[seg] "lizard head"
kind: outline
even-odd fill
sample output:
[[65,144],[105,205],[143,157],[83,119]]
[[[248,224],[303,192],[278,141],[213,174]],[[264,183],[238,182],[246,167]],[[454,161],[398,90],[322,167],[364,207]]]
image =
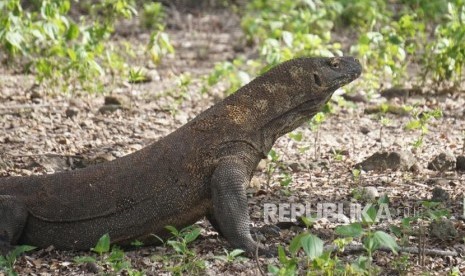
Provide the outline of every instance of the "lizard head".
[[[210,128],[213,124],[216,128],[221,127],[230,134],[231,123],[240,131],[229,135],[242,140],[244,136],[260,134],[265,139],[263,142],[265,155],[277,138],[295,129],[315,115],[330,98],[335,90],[359,77],[362,70],[360,63],[354,57],[335,57],[329,58],[311,57],[293,59],[282,63],[272,68],[243,87],[225,99],[222,103],[211,108],[204,116],[212,116],[212,118],[224,118],[223,123],[219,126],[210,122],[216,119],[208,119],[201,129]],[[197,129],[201,123],[197,122]]]
[[319,57],[317,58],[298,58],[283,63],[271,69],[263,75],[262,89],[265,93],[268,105],[267,104],[268,120],[264,126],[269,132],[280,136],[295,129],[318,112],[330,98],[335,90],[351,82],[360,76],[362,69],[360,62],[356,59],[352,57],[341,57],[323,58]]
[[290,109],[313,106],[317,105],[319,107],[327,102],[335,90],[351,82],[360,76],[362,68],[358,60],[352,57],[335,57],[331,58],[303,58],[295,59],[283,64],[289,72],[290,81],[295,88],[289,91],[290,95]]

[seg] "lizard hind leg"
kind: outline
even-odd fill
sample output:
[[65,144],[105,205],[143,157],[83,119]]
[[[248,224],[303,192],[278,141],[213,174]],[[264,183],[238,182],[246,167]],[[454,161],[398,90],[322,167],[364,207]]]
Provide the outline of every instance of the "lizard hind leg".
[[28,212],[24,203],[13,196],[7,195],[0,195],[0,255],[5,255],[17,241],[20,237],[27,219]]

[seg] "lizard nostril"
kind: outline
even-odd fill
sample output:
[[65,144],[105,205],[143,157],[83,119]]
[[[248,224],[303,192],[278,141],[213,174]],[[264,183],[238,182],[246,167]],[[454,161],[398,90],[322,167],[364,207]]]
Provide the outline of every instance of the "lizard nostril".
[[315,84],[319,86],[323,85],[322,84],[322,82],[318,74],[314,73],[313,75]]

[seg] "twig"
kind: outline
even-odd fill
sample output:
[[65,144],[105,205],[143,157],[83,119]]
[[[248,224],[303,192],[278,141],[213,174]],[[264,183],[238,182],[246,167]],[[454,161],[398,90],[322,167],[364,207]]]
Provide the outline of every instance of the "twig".
[[[52,105],[48,104],[20,104],[16,105],[12,105],[4,106],[0,106],[0,110],[7,110],[24,109],[33,109],[46,107],[50,107]],[[64,107],[68,105],[61,105],[63,106],[58,106],[60,107]],[[56,106],[54,105],[53,105],[54,107]]]
[[18,158],[25,157],[39,157],[43,156],[48,157],[55,157],[72,158],[78,158],[82,159],[84,158],[83,156],[73,155],[65,155],[52,153],[34,154],[12,154],[7,152],[3,153],[12,157]]
[[[458,252],[454,251],[448,251],[436,249],[433,249],[423,248],[420,250],[416,247],[401,247],[397,249],[398,252],[402,252],[415,254],[419,254],[420,252],[426,255],[447,256],[458,256]],[[344,248],[344,252],[348,253],[365,251],[365,248],[361,245],[349,245]],[[337,246],[333,245],[327,245],[329,246],[325,246],[324,250],[327,251],[335,251],[339,249]],[[376,250],[387,252],[392,252],[392,249],[391,249],[387,247],[381,247]]]
[[[255,256],[254,257],[257,267],[259,271],[262,276],[266,276],[266,275],[262,269],[259,262],[258,252],[259,250],[259,245],[257,244],[255,252]],[[256,238],[257,241],[257,234],[255,234]]]

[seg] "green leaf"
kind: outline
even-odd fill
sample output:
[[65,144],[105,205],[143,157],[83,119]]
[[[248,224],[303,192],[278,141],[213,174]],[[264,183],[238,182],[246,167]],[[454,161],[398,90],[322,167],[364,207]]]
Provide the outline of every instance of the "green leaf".
[[11,255],[18,256],[25,252],[27,252],[36,249],[36,247],[28,245],[19,245],[21,246],[16,246],[10,254]]
[[269,264],[268,267],[268,272],[274,275],[278,275],[280,270],[277,266]]
[[287,260],[286,254],[283,247],[280,245],[278,245],[278,258],[281,263],[286,263],[288,259]]
[[394,225],[390,225],[389,228],[390,230],[395,236],[400,237],[402,236],[402,228]]
[[324,244],[322,240],[316,236],[312,234],[309,234],[301,238],[301,244],[308,257],[313,260],[313,259],[317,258],[322,255],[323,251],[323,246]]
[[396,242],[394,238],[390,235],[385,232],[381,231],[376,231],[373,235],[373,239],[375,240],[377,244],[390,248],[394,253],[395,254],[397,254],[397,251],[399,247]]
[[362,220],[364,223],[371,224],[375,222],[376,221],[377,211],[375,207],[374,206],[370,206],[366,211],[367,212],[362,212]]
[[292,255],[295,255],[302,246],[301,243],[302,236],[303,237],[309,233],[301,233],[297,235],[296,235],[291,241],[289,245],[289,250]]
[[229,253],[230,256],[235,257],[239,256],[240,255],[245,252],[244,250],[240,249],[235,249]]
[[71,40],[77,39],[79,36],[80,31],[78,26],[76,24],[72,23],[69,27],[66,34],[66,38],[68,41]]
[[186,249],[186,247],[182,244],[177,241],[171,240],[167,242],[175,251],[179,253],[184,253]]
[[5,38],[11,45],[19,50],[23,48],[21,48],[21,43],[24,41],[23,37],[20,33],[16,32],[7,32]]
[[197,238],[200,234],[200,228],[195,228],[190,231],[190,232],[186,234],[185,239],[186,243],[189,243],[197,239]]
[[300,132],[294,133],[289,133],[289,137],[294,140],[298,142],[300,142],[302,140],[303,136],[302,132],[298,131]]
[[84,263],[94,263],[98,261],[93,257],[91,256],[83,256],[81,257],[76,257],[74,258],[74,262],[79,264]]
[[94,248],[91,248],[91,250],[99,254],[101,254],[106,253],[110,251],[110,238],[109,234],[104,234],[99,240]]
[[317,218],[313,217],[301,216],[300,218],[307,228],[310,228],[317,220]]
[[284,43],[287,45],[285,46],[292,47],[293,45],[293,35],[292,33],[287,31],[283,31],[282,35]]
[[179,231],[174,227],[169,225],[164,227],[174,236],[178,236],[179,235]]
[[362,225],[361,224],[357,222],[358,223],[353,223],[349,225],[343,225],[336,227],[335,232],[337,233],[336,234],[347,237],[351,237],[355,238],[356,237],[360,237],[363,233]]
[[411,130],[420,129],[422,125],[423,124],[419,121],[421,120],[412,120],[408,122],[405,126],[405,127],[407,130]]

